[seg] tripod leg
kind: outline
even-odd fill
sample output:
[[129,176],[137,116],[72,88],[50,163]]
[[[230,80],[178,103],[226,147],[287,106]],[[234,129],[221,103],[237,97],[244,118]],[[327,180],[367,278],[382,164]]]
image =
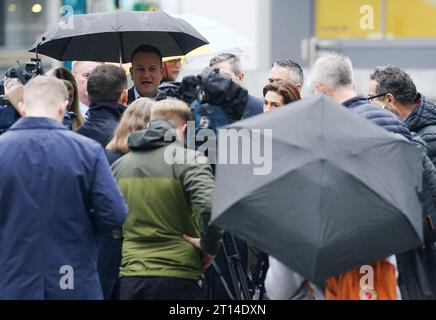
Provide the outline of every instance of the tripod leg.
[[221,270],[217,264],[215,263],[217,262],[213,262],[213,267],[216,273],[220,279],[221,282],[224,288],[229,296],[231,300],[235,300],[235,298],[230,289],[228,285],[226,280],[224,278],[222,274]]
[[236,241],[233,235],[230,235],[236,255],[238,258],[238,262],[236,266],[238,273],[240,284],[241,284],[242,294],[245,300],[251,300],[248,287],[246,274],[243,270],[242,268],[240,255],[238,250]]
[[235,266],[235,256],[233,255],[229,255],[229,253],[227,249],[225,243],[223,247],[225,253],[228,264],[230,275],[232,282],[234,290],[235,295],[238,300],[242,300],[243,298],[239,289],[237,275],[236,277]]
[[264,282],[265,280],[267,271],[269,267],[268,259],[268,255],[267,255],[263,253],[259,253],[258,256],[258,260],[256,264],[256,267],[255,272],[253,276],[253,281],[251,290],[254,294],[258,289],[259,294],[258,299],[261,300],[263,299],[265,292]]

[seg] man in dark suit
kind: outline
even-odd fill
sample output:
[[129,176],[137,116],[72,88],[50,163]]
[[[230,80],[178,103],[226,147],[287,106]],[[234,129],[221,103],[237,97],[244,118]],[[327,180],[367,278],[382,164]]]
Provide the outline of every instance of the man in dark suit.
[[[209,66],[215,69],[219,69],[220,74],[230,77],[233,81],[239,85],[242,85],[245,75],[242,69],[241,61],[236,55],[228,53],[223,53],[211,59]],[[263,102],[259,99],[253,96],[249,95],[247,106],[243,112],[242,119],[244,119],[263,113]]]
[[132,66],[130,69],[131,78],[134,84],[134,86],[128,90],[128,105],[140,97],[146,97],[154,99],[156,95],[158,87],[161,82],[163,77],[162,55],[158,48],[146,45],[143,45],[134,50],[131,58]]
[[89,110],[89,115],[88,119],[76,132],[92,139],[100,143],[105,148],[112,138],[116,128],[126,107],[127,97],[127,79],[124,70],[116,66],[110,65],[102,65],[94,69],[89,76],[87,84],[87,89],[91,104]]

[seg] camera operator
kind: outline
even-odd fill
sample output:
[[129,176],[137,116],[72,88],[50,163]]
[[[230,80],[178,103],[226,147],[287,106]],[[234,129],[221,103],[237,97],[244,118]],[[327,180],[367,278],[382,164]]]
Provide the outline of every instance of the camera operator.
[[12,126],[19,117],[18,109],[18,103],[22,102],[23,94],[23,86],[18,79],[6,78],[1,81],[0,86],[1,90],[0,94],[0,134],[4,133],[11,126]]
[[[18,106],[19,102],[22,102],[23,96],[23,86],[31,79],[38,75],[44,75],[44,72],[40,59],[31,59],[31,62],[25,64],[24,66],[18,62],[16,65],[8,69],[3,80],[0,83],[0,134],[4,133],[7,130],[20,118],[18,111]],[[71,130],[74,129],[74,125],[77,121],[76,113],[66,109],[63,120],[63,125]],[[68,84],[64,83],[68,90],[69,88]]]
[[3,80],[0,84],[0,134],[4,133],[7,130],[18,120],[19,116],[18,109],[18,105],[23,99],[23,87],[29,80],[38,75],[44,74],[44,73],[40,59],[31,59],[31,62],[27,63],[23,67],[19,62],[14,66],[8,69]]

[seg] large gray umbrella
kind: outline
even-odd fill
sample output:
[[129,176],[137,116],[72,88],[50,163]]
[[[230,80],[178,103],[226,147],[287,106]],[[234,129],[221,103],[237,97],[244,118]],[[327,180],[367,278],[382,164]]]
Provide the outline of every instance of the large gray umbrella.
[[[264,175],[253,175],[254,165],[242,165],[218,164],[212,218],[214,223],[241,237],[253,245],[277,258],[306,278],[320,284],[328,277],[421,245],[423,230],[422,210],[418,194],[421,189],[423,153],[405,139],[381,128],[324,96],[316,96],[284,107],[279,110],[233,124],[230,128],[247,129],[245,133],[239,131],[240,136],[249,136],[258,129],[272,129],[271,173]],[[220,144],[221,161],[224,161],[223,150]]]
[[138,12],[111,12],[75,15],[71,17],[72,26],[60,23],[49,28],[33,45],[30,51],[40,53],[62,61],[70,60],[130,63],[131,55],[138,46],[145,44],[153,46],[159,49],[164,57],[184,55],[197,48],[209,42],[189,24],[182,19],[174,18],[162,11]]

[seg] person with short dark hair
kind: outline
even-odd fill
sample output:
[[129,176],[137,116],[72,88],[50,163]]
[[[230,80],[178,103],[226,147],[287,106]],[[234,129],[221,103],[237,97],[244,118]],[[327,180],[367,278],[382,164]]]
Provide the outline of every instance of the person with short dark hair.
[[420,94],[409,74],[397,66],[388,65],[383,67],[377,67],[370,76],[370,83],[368,95],[372,103],[379,105],[396,114],[404,121],[410,131],[415,132],[427,143],[428,151],[428,155],[436,166],[436,106],[426,97]]
[[[425,97],[420,95],[413,81],[409,74],[397,66],[388,65],[383,67],[377,67],[370,76],[370,83],[368,97],[372,103],[380,106],[394,113],[401,118],[411,132],[415,133],[425,141],[428,156],[435,165],[436,163],[436,106]],[[397,255],[398,268],[400,276],[399,281],[400,290],[404,299],[436,299],[436,275],[434,271],[436,266],[436,260],[435,247],[436,233],[432,227],[427,224],[424,230],[424,238],[425,246]],[[427,190],[426,186],[436,179],[436,177],[424,171],[423,208],[428,220],[433,224],[432,218],[435,214],[436,209],[434,202],[428,201]]]
[[126,107],[127,101],[127,78],[124,70],[119,67],[111,65],[102,65],[95,68],[89,76],[87,86],[88,95],[91,102],[88,119],[76,132],[93,139],[100,143],[104,148],[109,143]]
[[[233,54],[229,53],[223,53],[213,57],[210,61],[209,66],[215,69],[218,69],[220,74],[227,76],[235,83],[242,86],[242,84],[245,78],[245,73],[243,72],[242,65],[241,61],[239,57]],[[261,100],[253,96],[249,95],[247,105],[244,110],[242,115],[242,119],[244,119],[263,113],[263,106]]]
[[135,49],[131,57],[132,66],[130,69],[131,78],[134,84],[134,86],[128,90],[128,105],[140,97],[145,97],[154,99],[157,93],[158,87],[162,81],[163,77],[163,72],[162,55],[159,49],[148,45],[143,45]]

